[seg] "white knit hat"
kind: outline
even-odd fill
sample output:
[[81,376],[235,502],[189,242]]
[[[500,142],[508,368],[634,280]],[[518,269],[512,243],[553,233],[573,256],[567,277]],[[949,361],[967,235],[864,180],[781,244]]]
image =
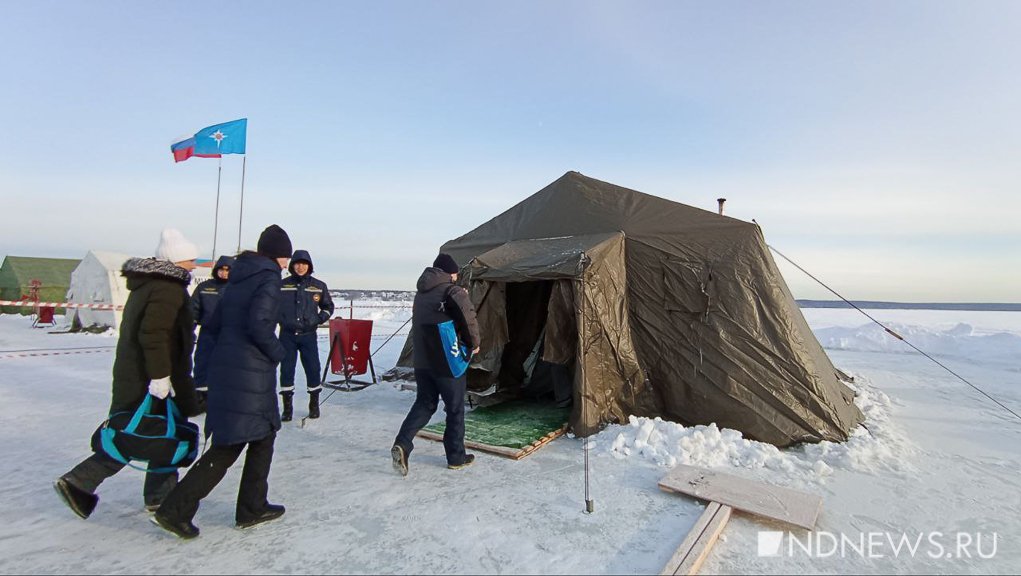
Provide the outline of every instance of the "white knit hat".
[[197,247],[186,239],[180,231],[175,228],[165,228],[161,233],[160,241],[155,252],[156,258],[173,262],[179,262],[193,260],[198,257],[198,251]]

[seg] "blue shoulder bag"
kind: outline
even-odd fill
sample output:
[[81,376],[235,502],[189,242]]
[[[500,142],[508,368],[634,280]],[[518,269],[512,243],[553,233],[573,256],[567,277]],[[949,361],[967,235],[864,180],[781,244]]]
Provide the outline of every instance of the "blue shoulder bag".
[[452,319],[437,325],[441,345],[444,352],[444,356],[450,369],[452,376],[456,378],[462,376],[466,371],[470,363],[471,357],[471,351],[459,340],[456,328]]
[[[91,440],[91,446],[94,452],[105,454],[117,461],[136,469],[159,473],[174,472],[177,468],[189,466],[198,457],[199,427],[183,417],[171,397],[166,397],[166,415],[153,414],[153,396],[147,393],[144,399],[134,412],[124,411],[112,414],[94,433]],[[145,468],[132,464],[132,461],[146,461],[150,467]]]

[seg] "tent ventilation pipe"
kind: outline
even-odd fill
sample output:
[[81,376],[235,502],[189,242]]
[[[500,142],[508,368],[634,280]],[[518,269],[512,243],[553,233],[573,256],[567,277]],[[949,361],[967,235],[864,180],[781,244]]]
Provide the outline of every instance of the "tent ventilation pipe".
[[724,214],[724,203],[726,202],[726,198],[719,198],[717,199],[718,205],[718,209],[719,215],[723,216]]

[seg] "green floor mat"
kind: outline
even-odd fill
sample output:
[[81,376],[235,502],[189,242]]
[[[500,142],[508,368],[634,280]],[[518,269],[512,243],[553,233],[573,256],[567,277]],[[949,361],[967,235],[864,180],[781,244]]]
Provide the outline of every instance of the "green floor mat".
[[[548,403],[536,403],[517,400],[479,408],[465,413],[465,442],[520,449],[528,447],[563,427],[567,423],[570,413],[570,408],[560,408]],[[427,426],[425,430],[441,435],[445,429],[445,422],[441,422]]]

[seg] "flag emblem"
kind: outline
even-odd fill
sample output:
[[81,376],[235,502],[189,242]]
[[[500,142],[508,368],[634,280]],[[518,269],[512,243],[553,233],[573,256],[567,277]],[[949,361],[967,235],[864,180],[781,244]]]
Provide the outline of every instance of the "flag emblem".
[[196,132],[193,136],[179,140],[171,145],[171,149],[175,162],[180,162],[192,157],[204,157],[219,158],[224,154],[246,154],[246,144],[247,118],[206,127]]

